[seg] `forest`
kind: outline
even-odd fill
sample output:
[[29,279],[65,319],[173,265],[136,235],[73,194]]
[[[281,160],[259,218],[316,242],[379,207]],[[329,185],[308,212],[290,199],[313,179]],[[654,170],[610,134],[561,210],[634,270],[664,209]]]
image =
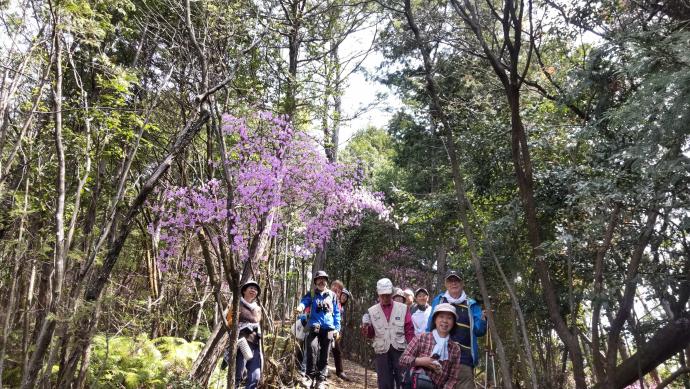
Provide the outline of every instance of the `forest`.
[[[466,292],[483,306],[493,347],[476,368],[477,388],[690,388],[690,4],[687,0],[35,0],[0,0],[0,388],[234,388],[239,379],[234,370],[242,285],[251,279],[260,286],[263,363],[260,388],[299,388],[292,326],[300,299],[312,289],[312,277],[319,269],[344,282],[351,295],[341,323],[346,360],[372,370],[371,347],[360,334],[360,317],[377,299],[377,280],[386,277],[402,288],[427,288],[433,296],[442,291],[447,270],[463,273]],[[360,105],[353,109],[344,98],[357,76],[389,92],[359,88]],[[387,116],[380,126],[358,120],[369,111]],[[225,349],[230,353],[230,368],[220,369]]]

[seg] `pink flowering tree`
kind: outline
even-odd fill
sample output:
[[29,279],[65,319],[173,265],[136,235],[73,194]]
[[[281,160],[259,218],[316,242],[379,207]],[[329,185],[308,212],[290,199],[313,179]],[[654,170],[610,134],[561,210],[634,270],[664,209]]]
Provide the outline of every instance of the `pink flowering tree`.
[[329,162],[316,142],[304,133],[295,130],[284,117],[265,112],[259,112],[247,118],[224,115],[222,130],[225,142],[229,145],[223,159],[229,180],[213,180],[190,187],[169,187],[164,191],[161,202],[152,207],[159,217],[159,223],[150,227],[151,233],[157,233],[160,241],[159,258],[161,269],[167,269],[167,260],[177,254],[181,245],[188,237],[206,232],[213,252],[221,253],[220,244],[227,243],[228,252],[239,262],[251,261],[255,262],[266,258],[267,242],[282,229],[288,220],[295,224],[302,242],[296,249],[303,255],[311,255],[330,239],[331,234],[337,227],[357,225],[366,211],[376,212],[381,218],[389,218],[389,210],[383,202],[380,194],[371,192],[361,187],[357,171],[341,164]]
[[[217,303],[223,307],[220,291],[223,281],[237,296],[243,273],[268,257],[271,238],[288,225],[298,244],[293,246],[295,255],[311,256],[327,243],[336,228],[359,224],[366,212],[374,212],[381,218],[389,218],[389,210],[383,202],[381,194],[371,193],[360,185],[361,177],[357,171],[341,164],[329,162],[318,144],[305,133],[294,129],[286,118],[266,112],[259,112],[246,117],[224,115],[222,127],[217,135],[221,156],[219,164],[222,169],[222,179],[215,179],[188,187],[169,187],[162,193],[161,200],[152,207],[157,216],[156,221],[148,227],[155,240],[160,242],[158,260],[161,269],[167,269],[170,260],[183,253],[181,248],[195,238],[200,244],[202,255],[198,258],[190,256],[181,262],[192,275],[207,274],[213,286]],[[226,321],[224,326],[231,332],[230,343],[236,339],[235,329]],[[238,298],[232,298],[232,312],[237,313],[239,308]],[[223,267],[224,281],[218,278],[218,264]]]

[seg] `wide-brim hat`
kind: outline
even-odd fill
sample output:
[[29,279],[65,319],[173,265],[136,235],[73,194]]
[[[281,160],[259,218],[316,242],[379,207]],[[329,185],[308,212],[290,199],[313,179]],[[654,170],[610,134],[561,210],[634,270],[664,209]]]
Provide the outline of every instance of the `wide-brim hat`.
[[242,295],[246,289],[250,286],[255,286],[257,289],[258,290],[257,297],[261,294],[261,290],[260,286],[256,281],[252,280],[249,280],[243,284],[242,285],[240,291]]
[[315,275],[314,274],[313,279],[314,283],[318,278],[325,278],[327,282],[329,279],[329,278],[328,274],[324,271],[317,271]]
[[432,323],[434,323],[436,315],[441,312],[446,312],[450,313],[454,316],[454,320],[457,321],[457,315],[456,308],[452,305],[449,303],[441,303],[436,306],[436,307],[433,312],[432,317]]
[[399,296],[405,298],[407,298],[406,297],[403,290],[400,288],[394,288],[393,296],[392,296],[393,298]]

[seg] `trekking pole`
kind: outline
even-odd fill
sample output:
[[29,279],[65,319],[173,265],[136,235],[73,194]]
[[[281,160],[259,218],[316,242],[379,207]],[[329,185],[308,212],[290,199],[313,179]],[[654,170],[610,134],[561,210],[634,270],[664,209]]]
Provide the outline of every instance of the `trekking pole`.
[[487,329],[488,335],[485,344],[485,372],[484,389],[488,389],[489,364],[489,341],[490,337],[489,324],[487,320]]
[[[368,366],[370,362],[369,353],[369,341],[366,336],[363,336],[364,340],[364,356],[365,378],[365,389],[368,389]],[[370,318],[368,312],[363,315],[362,320],[362,325],[366,324],[370,326]],[[367,329],[368,332],[368,326]]]
[[493,344],[492,337],[489,326],[489,322],[487,320],[487,336],[485,348],[485,356],[486,354],[485,364],[486,368],[485,373],[485,383],[484,388],[487,389],[489,388],[488,384],[489,370],[490,365],[491,367],[492,383],[492,387],[496,387],[495,357],[493,350]]
[[491,358],[491,376],[493,379],[494,388],[498,386],[497,384],[496,386],[496,355],[494,352],[494,343],[492,338],[491,340],[491,332],[489,332],[489,347]]
[[368,361],[369,363],[368,354],[368,343],[365,342],[364,347],[364,367],[365,371],[364,373],[365,377],[364,381],[365,381],[364,385],[365,389],[368,389]]

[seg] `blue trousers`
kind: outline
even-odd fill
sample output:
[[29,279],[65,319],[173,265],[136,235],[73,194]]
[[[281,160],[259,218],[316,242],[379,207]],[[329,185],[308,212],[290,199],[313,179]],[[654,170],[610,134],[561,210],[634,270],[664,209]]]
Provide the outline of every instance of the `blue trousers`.
[[245,389],[256,389],[261,376],[261,361],[260,348],[258,344],[256,345],[249,343],[251,349],[253,353],[253,357],[249,360],[246,360],[240,351],[237,351],[236,364],[236,389],[240,386],[242,375],[245,369],[247,370],[247,375]]

